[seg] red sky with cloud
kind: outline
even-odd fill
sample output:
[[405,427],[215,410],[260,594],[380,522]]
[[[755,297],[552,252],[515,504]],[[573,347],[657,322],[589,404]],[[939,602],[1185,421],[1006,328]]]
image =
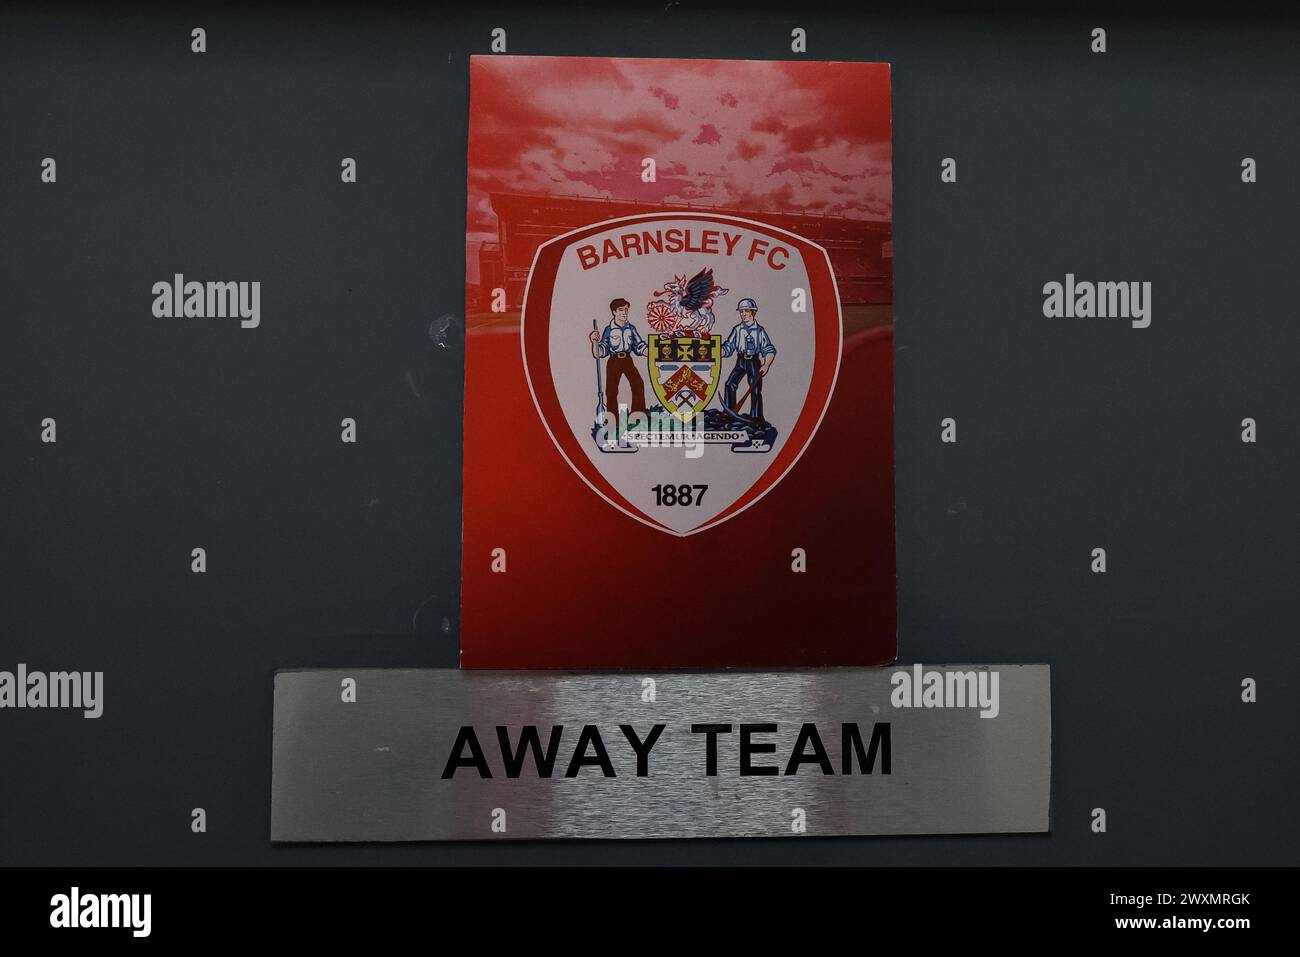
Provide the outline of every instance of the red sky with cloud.
[[[888,65],[856,63],[478,56],[471,59],[471,117],[468,161],[468,237],[470,242],[495,237],[496,222],[488,200],[489,192],[502,190],[654,202],[707,204],[732,209],[801,211],[866,219],[892,218],[890,79]],[[641,182],[642,158],[656,158],[657,182]]]

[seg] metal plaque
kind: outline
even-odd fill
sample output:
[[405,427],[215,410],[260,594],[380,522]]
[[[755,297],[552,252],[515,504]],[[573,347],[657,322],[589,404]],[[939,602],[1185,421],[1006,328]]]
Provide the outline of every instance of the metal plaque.
[[777,672],[597,673],[337,669],[280,672],[275,679],[271,837],[284,843],[566,838],[644,838],[1034,832],[1049,830],[1051,717],[1049,665],[901,665],[883,668]]

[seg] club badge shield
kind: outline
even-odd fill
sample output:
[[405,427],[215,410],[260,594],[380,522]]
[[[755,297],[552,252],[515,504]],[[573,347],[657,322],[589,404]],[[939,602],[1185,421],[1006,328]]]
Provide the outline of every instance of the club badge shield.
[[649,338],[648,360],[654,392],[662,407],[683,423],[689,424],[708,407],[717,390],[721,365],[721,337],[660,336],[652,334]]
[[823,248],[795,234],[761,222],[718,214],[677,212],[631,216],[588,225],[539,245],[528,279],[520,324],[524,367],[538,415],[560,454],[591,489],[625,515],[670,534],[688,536],[718,525],[756,503],[793,468],[818,429],[836,383],[844,324],[830,259]]

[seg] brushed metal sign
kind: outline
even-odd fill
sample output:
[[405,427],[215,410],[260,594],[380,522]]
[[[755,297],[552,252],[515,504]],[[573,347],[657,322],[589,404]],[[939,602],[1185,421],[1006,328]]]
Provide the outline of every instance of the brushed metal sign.
[[275,679],[271,838],[279,842],[347,842],[565,838],[642,838],[1040,832],[1049,830],[1051,716],[1048,665],[902,665],[882,668],[783,672],[657,673],[469,672],[457,670],[332,669],[278,672]]

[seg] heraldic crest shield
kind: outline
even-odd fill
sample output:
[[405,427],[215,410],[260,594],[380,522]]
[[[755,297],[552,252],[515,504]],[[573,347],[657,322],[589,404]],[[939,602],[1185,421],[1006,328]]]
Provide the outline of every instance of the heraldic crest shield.
[[842,343],[841,310],[829,259],[824,249],[792,233],[759,222],[718,214],[664,213],[609,220],[564,234],[539,247],[529,276],[521,319],[523,361],[538,414],[560,453],[583,481],[620,512],[676,536],[703,532],[754,504],[792,469],[819,426],[836,382]]

